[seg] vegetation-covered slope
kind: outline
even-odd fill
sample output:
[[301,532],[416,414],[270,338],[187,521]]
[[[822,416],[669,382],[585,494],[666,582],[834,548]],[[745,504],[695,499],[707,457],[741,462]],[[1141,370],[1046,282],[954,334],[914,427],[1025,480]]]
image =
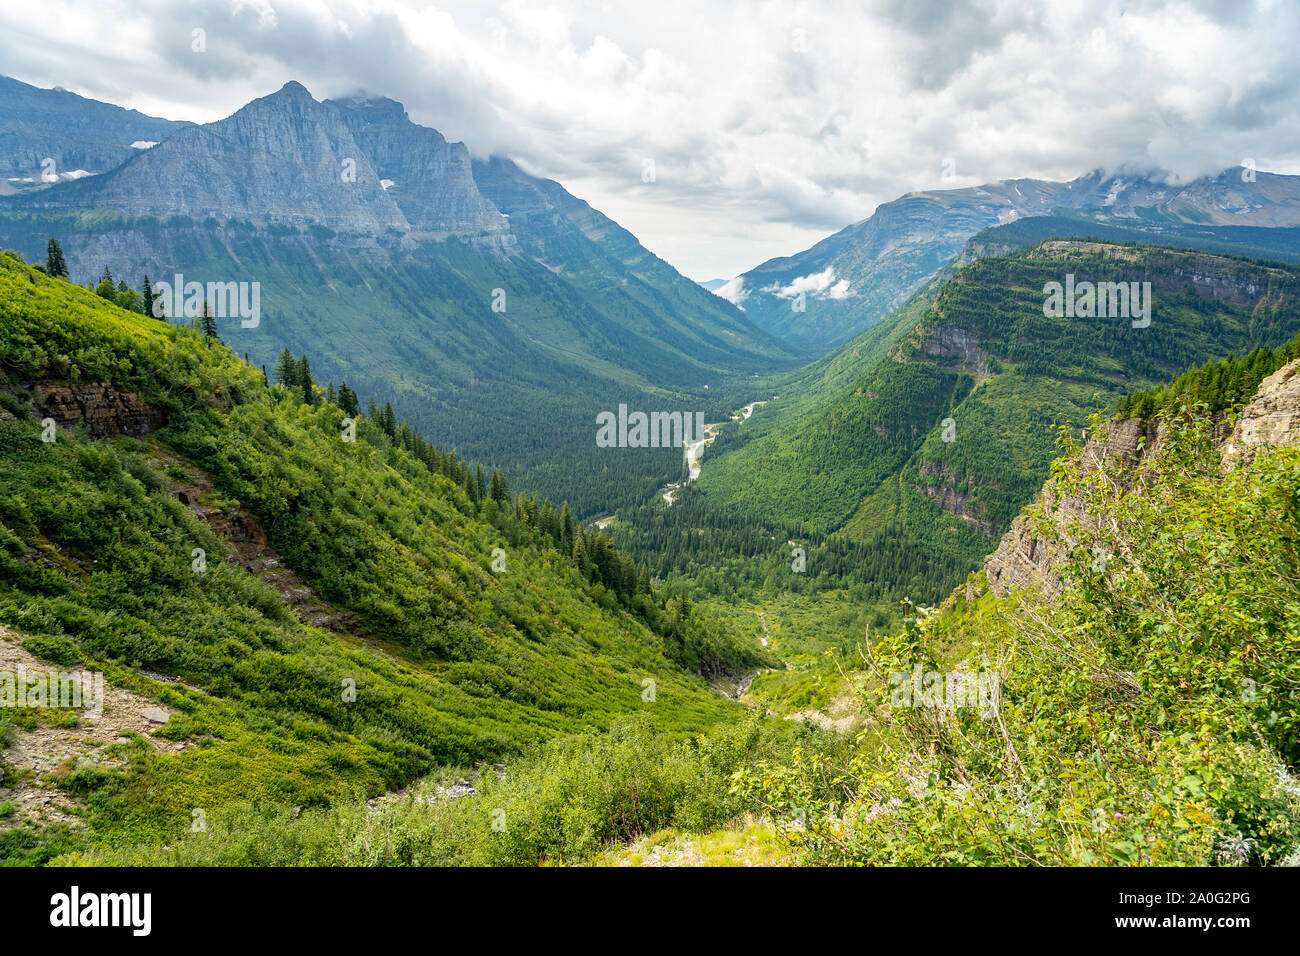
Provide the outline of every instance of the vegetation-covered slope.
[[[939,609],[919,609],[905,628],[863,650],[868,680],[863,706],[872,719],[852,760],[828,767],[815,756],[798,765],[763,764],[738,776],[746,793],[779,814],[800,814],[809,825],[789,835],[807,862],[931,865],[1300,865],[1300,785],[1294,775],[1300,719],[1300,454],[1293,430],[1279,446],[1258,445],[1231,465],[1223,462],[1216,416],[1183,403],[1166,407],[1158,446],[1135,471],[1119,457],[1090,470],[1076,468],[1077,446],[1062,432],[1064,456],[1053,469],[1055,492],[1076,501],[1069,513],[1029,509],[1040,534],[1062,544],[1064,589],[1051,600],[1030,587],[995,598],[979,574]],[[964,675],[977,675],[991,693],[967,694]]]
[[[420,443],[401,448],[363,416],[351,442],[340,407],[264,382],[260,373],[215,339],[117,308],[77,285],[45,276],[8,254],[0,257],[0,539],[0,617],[41,657],[105,672],[108,682],[153,696],[176,713],[158,734],[184,746],[164,754],[143,739],[117,745],[114,760],[62,767],[54,782],[88,800],[92,828],[148,840],[173,831],[198,807],[213,809],[237,799],[263,799],[288,806],[395,787],[436,766],[512,755],[557,734],[604,728],[621,715],[639,712],[669,736],[707,727],[732,710],[694,672],[713,673],[760,659],[687,603],[664,595],[603,537],[560,522],[550,507],[525,496],[485,493],[458,460]],[[285,603],[304,588],[313,592],[314,618]],[[44,421],[71,408],[78,424]],[[299,578],[287,589],[279,561]]]
[[[747,523],[760,518],[780,527],[802,527],[815,536],[833,534],[861,550],[860,578],[915,584],[914,597],[933,598],[951,588],[986,553],[1047,476],[1057,424],[1082,426],[1089,414],[1129,391],[1165,381],[1208,359],[1285,342],[1300,329],[1300,276],[1292,268],[1221,256],[1146,247],[1063,241],[1007,256],[980,260],[958,271],[919,318],[897,325],[907,333],[887,354],[863,366],[856,380],[813,405],[788,413],[747,442],[747,426],[709,462],[697,486],[706,506]],[[1151,325],[1135,328],[1128,318],[1045,317],[1045,283],[1064,282],[1067,274],[1092,282],[1152,282]]]

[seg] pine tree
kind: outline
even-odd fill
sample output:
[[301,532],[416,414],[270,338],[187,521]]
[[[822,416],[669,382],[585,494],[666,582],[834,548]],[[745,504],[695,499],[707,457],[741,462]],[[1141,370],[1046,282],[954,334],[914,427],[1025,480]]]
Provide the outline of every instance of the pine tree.
[[574,532],[574,524],[569,504],[566,500],[562,507],[560,522],[561,528],[561,545],[566,548],[570,546],[573,540]]
[[200,324],[200,328],[203,334],[209,337],[219,340],[218,331],[216,321],[212,314],[208,304],[205,299],[202,305]]
[[359,413],[359,404],[358,399],[355,393],[345,381],[340,387],[338,394],[338,406],[348,415],[354,417]]
[[396,422],[394,413],[390,402],[385,402],[382,419],[382,427],[385,434],[391,439],[396,438]]
[[550,502],[547,498],[543,503],[538,517],[538,526],[541,531],[553,540],[558,538],[559,525],[558,519]]
[[486,497],[488,493],[483,472],[481,466],[476,464],[474,480],[476,496],[475,500],[478,501]]
[[53,238],[49,238],[47,245],[47,255],[46,270],[47,274],[53,277],[68,277],[68,272],[60,242]]
[[308,360],[304,353],[301,357],[298,363],[298,383],[302,390],[302,399],[305,404],[309,405],[313,404],[313,381]]
[[498,470],[494,470],[491,478],[489,496],[500,505],[505,505],[509,503],[509,494],[506,480],[503,474]]
[[143,313],[147,316],[154,317],[154,309],[155,295],[149,277],[145,273],[142,285],[143,307]]
[[276,383],[291,387],[298,383],[298,366],[289,350],[285,347],[277,360],[276,371]]

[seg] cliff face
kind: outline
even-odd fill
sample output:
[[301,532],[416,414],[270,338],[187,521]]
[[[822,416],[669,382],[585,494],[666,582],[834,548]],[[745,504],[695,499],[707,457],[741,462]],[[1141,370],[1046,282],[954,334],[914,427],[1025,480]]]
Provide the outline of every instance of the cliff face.
[[86,98],[60,89],[41,89],[8,77],[0,77],[0,178],[29,178],[39,185],[46,170],[60,175],[79,170],[99,174],[120,165],[141,151],[132,143],[160,143],[192,124],[161,119]]
[[[1223,436],[1220,446],[1226,467],[1248,458],[1254,449],[1267,445],[1278,446],[1300,444],[1300,360],[1283,367],[1262,381],[1253,400],[1246,406],[1230,435]],[[1059,592],[1062,585],[1054,570],[1063,562],[1071,546],[1069,540],[1046,541],[1022,515],[1016,518],[995,551],[984,562],[990,590],[999,597],[1016,588],[1036,586],[1049,596]],[[1126,468],[1134,469],[1160,449],[1160,428],[1151,422],[1131,419],[1113,423],[1086,443],[1077,466],[1084,471],[1094,471],[1104,463],[1122,462]],[[1048,481],[1041,494],[1047,510],[1059,527],[1087,519],[1081,502],[1072,496],[1056,494],[1055,482]]]
[[1300,373],[1300,361],[1283,367],[1262,381],[1255,398],[1244,410],[1232,433],[1223,446],[1224,463],[1234,464],[1249,456],[1252,449],[1265,445],[1287,445],[1296,443],[1300,434]]
[[72,385],[55,384],[41,385],[36,388],[33,406],[37,419],[51,418],[61,429],[72,426],[84,427],[88,433],[97,438],[119,435],[140,436],[149,434],[166,424],[166,414],[142,401],[135,393],[122,392],[106,384],[87,383]]
[[186,129],[103,176],[68,184],[71,188],[42,191],[29,200],[33,209],[107,208],[135,216],[208,218],[290,226],[318,225],[337,231],[367,235],[406,234],[411,227],[394,201],[387,196],[377,173],[339,115],[332,109],[315,101],[301,85],[291,81],[276,93],[253,101],[228,118],[208,125]]
[[474,180],[470,155],[463,143],[449,143],[438,131],[412,123],[401,104],[386,98],[364,99],[325,100],[340,116],[377,171],[388,198],[396,202],[414,231],[438,238],[461,236],[480,242],[493,239],[505,252],[518,252],[518,246],[510,232],[510,220],[479,192]]

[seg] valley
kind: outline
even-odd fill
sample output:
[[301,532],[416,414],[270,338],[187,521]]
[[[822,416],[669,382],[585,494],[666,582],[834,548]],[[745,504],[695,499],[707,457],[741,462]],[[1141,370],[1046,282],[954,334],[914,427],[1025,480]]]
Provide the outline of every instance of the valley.
[[[796,254],[768,260],[725,282],[694,283],[625,228],[528,162],[454,142],[386,95],[317,96],[293,79],[208,124],[165,120],[9,79],[0,82],[0,140],[19,179],[47,152],[87,174],[31,182],[0,198],[0,772],[0,863],[24,866],[1179,866],[1300,864],[1300,785],[1296,780],[1300,618],[1300,177],[1236,167],[1176,183],[1123,170],[908,192]],[[100,675],[107,693],[102,714],[42,699],[60,670]],[[646,422],[703,422],[681,447],[627,435],[626,408]],[[201,283],[190,308],[171,276]]]
[[[704,436],[684,444],[684,460],[683,467],[686,473],[684,480],[667,484],[658,493],[668,507],[672,505],[676,494],[684,484],[697,480],[702,470],[702,456],[704,448],[715,439],[723,423],[706,423]],[[745,421],[751,416],[756,408],[764,404],[764,401],[757,400],[745,406],[732,415],[731,421]]]

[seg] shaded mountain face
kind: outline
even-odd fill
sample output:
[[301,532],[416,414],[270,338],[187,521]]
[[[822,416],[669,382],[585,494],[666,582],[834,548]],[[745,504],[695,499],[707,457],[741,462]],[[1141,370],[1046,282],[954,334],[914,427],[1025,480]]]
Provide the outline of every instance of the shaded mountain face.
[[[473,162],[475,184],[509,220],[511,231],[526,254],[561,277],[581,285],[592,294],[628,302],[622,309],[629,325],[645,338],[647,348],[654,342],[682,342],[690,356],[725,369],[736,365],[729,357],[738,349],[754,349],[758,356],[791,353],[787,347],[760,331],[734,306],[703,289],[642,246],[634,235],[555,182],[529,175],[509,159],[494,157]],[[751,360],[744,360],[746,368],[756,369]]]
[[458,236],[492,240],[511,252],[518,249],[510,234],[509,220],[479,191],[475,183],[468,149],[461,143],[449,143],[438,131],[412,123],[402,105],[388,98],[353,98],[325,101],[325,105],[336,110],[352,134],[359,148],[373,163],[383,189],[402,212],[412,230],[439,238]]
[[[802,384],[821,395],[811,404],[790,393],[764,408],[765,422],[741,429],[730,450],[711,461],[696,486],[712,505],[733,513],[804,527],[863,546],[864,565],[880,564],[881,577],[895,584],[921,569],[946,569],[927,598],[940,597],[976,566],[1046,479],[1059,425],[1083,427],[1092,412],[1136,389],[1160,383],[1208,360],[1281,344],[1300,331],[1300,269],[1184,250],[1055,239],[1012,256],[983,258],[954,273],[940,289],[927,289],[916,306],[899,311],[892,333],[870,329],[822,364],[826,381]],[[1067,282],[1067,276],[1093,282],[1151,283],[1149,326],[1129,317],[1048,316],[1045,310],[1047,284]]]
[[329,229],[371,235],[411,231],[403,212],[386,194],[373,167],[337,112],[315,101],[301,84],[290,82],[275,94],[255,100],[227,119],[183,131],[104,176],[41,193],[26,200],[25,208],[42,210],[111,209],[138,216],[247,221],[256,225],[322,226]]
[[8,77],[0,77],[0,178],[0,196],[16,188],[40,186],[52,177],[61,182],[80,173],[101,173],[120,165],[144,148],[167,139],[193,124],[161,119],[57,89],[41,89]]
[[967,241],[979,231],[1030,217],[1048,216],[1057,210],[1086,210],[1094,221],[1144,230],[1175,223],[1214,226],[1271,228],[1300,226],[1300,178],[1233,168],[1214,178],[1198,180],[1184,186],[1170,186],[1142,177],[1090,174],[1065,184],[1025,179],[954,190],[913,193],[879,207],[871,217],[846,228],[798,255],[770,260],[732,280],[718,292],[742,307],[755,323],[795,345],[821,352],[849,339],[900,306],[916,288],[962,251]]
[[188,129],[103,175],[0,201],[0,242],[39,262],[49,236],[60,238],[74,282],[97,280],[105,266],[131,284],[183,275],[187,283],[258,283],[261,315],[256,324],[217,314],[219,333],[237,352],[270,369],[283,349],[308,356],[320,381],[347,381],[363,398],[388,401],[431,439],[512,471],[527,488],[572,502],[580,517],[603,511],[678,476],[680,449],[597,449],[595,417],[624,403],[634,410],[729,413],[727,385],[793,363],[791,350],[751,324],[742,312],[691,282],[641,246],[635,237],[554,182],[529,175],[506,158],[472,161],[464,147],[410,121],[399,103],[379,98],[319,102],[293,82],[218,122]]

